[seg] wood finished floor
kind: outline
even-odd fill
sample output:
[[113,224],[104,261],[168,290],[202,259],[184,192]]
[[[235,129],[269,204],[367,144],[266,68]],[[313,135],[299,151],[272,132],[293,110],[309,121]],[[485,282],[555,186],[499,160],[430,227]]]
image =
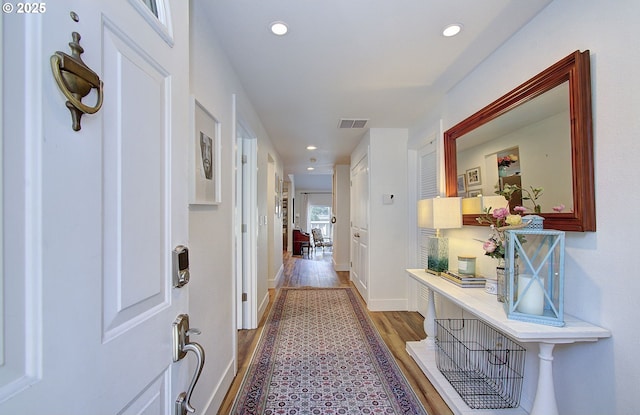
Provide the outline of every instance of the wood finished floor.
[[[405,347],[406,341],[420,340],[425,337],[422,315],[414,312],[399,312],[368,312],[371,318],[385,342],[394,356],[398,364],[427,411],[431,415],[452,415],[451,411],[414,361],[407,353]],[[348,272],[337,272],[333,269],[330,252],[323,253],[321,249],[316,251],[310,258],[301,258],[285,252],[283,257],[284,263],[284,277],[281,285],[277,287],[352,287]],[[253,330],[238,330],[238,372],[219,410],[218,415],[228,415],[239,390],[253,352],[257,345],[264,322],[269,310],[268,308],[257,329]],[[275,290],[270,290],[270,300],[269,309],[275,296]]]

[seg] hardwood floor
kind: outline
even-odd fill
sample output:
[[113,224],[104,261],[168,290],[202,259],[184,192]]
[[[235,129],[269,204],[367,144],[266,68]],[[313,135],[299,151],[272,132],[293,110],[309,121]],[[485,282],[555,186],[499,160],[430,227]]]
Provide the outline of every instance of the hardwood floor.
[[[423,319],[421,315],[415,312],[396,312],[368,312],[371,318],[385,342],[394,356],[400,368],[430,415],[451,415],[451,411],[411,357],[406,353],[405,342],[424,338]],[[277,287],[346,287],[351,286],[348,272],[337,272],[333,270],[330,251],[317,250],[311,253],[309,258],[296,257],[287,252],[283,253],[284,269],[284,277],[281,285]],[[257,345],[268,310],[256,330],[238,330],[238,372],[219,410],[218,415],[227,415],[230,411],[247,369],[253,352]],[[275,290],[270,290],[271,303],[275,296]]]

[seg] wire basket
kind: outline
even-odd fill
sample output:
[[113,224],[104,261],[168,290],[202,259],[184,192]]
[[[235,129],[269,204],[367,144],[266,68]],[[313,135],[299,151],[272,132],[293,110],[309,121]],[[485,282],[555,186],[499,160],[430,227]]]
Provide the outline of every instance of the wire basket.
[[525,348],[481,320],[469,319],[437,319],[436,325],[437,367],[471,409],[493,409],[514,408],[519,406],[524,372]]

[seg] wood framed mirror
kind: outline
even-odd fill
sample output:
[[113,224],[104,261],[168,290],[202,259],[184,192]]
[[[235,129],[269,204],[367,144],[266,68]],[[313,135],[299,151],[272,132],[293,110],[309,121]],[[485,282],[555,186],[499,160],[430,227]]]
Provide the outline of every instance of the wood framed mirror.
[[[596,230],[591,99],[590,56],[588,51],[576,51],[451,128],[444,133],[445,180],[447,196],[473,197],[479,194],[487,196],[493,195],[507,183],[514,183],[525,189],[542,188],[543,192],[538,200],[546,229],[583,232]],[[475,219],[481,211],[462,215],[464,225],[479,225]],[[533,213],[532,200],[519,200],[529,213]]]

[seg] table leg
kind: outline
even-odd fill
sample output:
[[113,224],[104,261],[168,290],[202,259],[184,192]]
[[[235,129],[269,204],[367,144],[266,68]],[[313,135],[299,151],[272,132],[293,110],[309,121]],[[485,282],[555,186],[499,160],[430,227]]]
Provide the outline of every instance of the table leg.
[[537,388],[536,394],[530,415],[558,415],[558,411],[555,394],[552,368],[554,344],[546,343],[539,343],[539,370]]
[[435,348],[435,321],[436,317],[435,304],[435,300],[434,291],[428,288],[428,302],[426,315],[424,321],[424,329],[427,335],[426,339],[422,340],[428,348]]

